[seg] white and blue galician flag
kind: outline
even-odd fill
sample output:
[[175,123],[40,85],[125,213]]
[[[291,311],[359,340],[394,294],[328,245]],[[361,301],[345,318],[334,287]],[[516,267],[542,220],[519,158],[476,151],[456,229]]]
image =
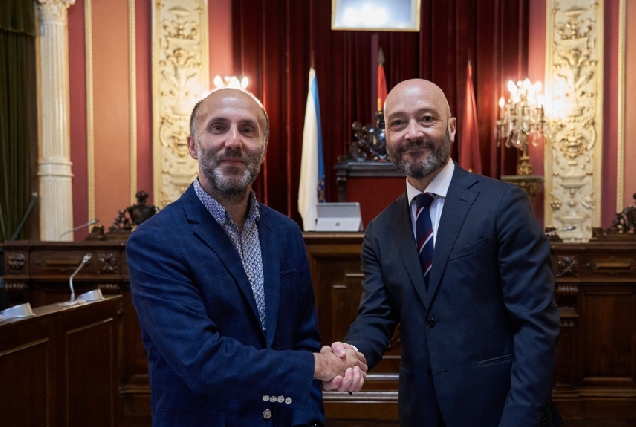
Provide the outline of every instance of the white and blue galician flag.
[[325,201],[325,176],[323,158],[322,135],[320,117],[320,111],[317,82],[315,71],[312,67],[309,72],[309,89],[307,99],[305,120],[303,134],[303,143],[298,200],[298,210],[303,219],[303,231],[315,231],[317,216],[316,204]]

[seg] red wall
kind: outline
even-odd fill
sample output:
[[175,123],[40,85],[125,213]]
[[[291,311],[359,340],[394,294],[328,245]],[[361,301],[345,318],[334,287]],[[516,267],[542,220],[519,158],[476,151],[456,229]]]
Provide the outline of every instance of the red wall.
[[[93,11],[93,80],[95,124],[95,169],[96,215],[107,228],[115,218],[117,212],[130,204],[130,172],[133,161],[137,169],[137,188],[152,191],[152,154],[151,3],[146,0],[135,0],[137,159],[129,159],[130,144],[128,86],[129,67],[127,2],[123,0],[90,0]],[[71,113],[71,160],[73,164],[73,205],[75,226],[88,222],[88,185],[86,131],[86,59],[84,29],[84,0],[78,0],[68,9]],[[602,226],[609,226],[616,209],[618,70],[618,0],[605,0],[605,120],[602,138],[603,160]],[[210,76],[234,74],[236,69],[232,21],[232,0],[208,0]],[[529,4],[529,24],[527,71],[531,80],[545,80],[545,0],[531,0]],[[636,168],[627,167],[636,163],[636,145],[627,142],[636,131],[636,121],[628,119],[636,114],[636,98],[625,97],[625,167],[624,176],[625,192],[622,196],[625,205],[630,204],[632,193],[636,192]],[[636,6],[628,1],[626,69],[636,68]],[[280,149],[286,153],[268,153],[268,157],[279,159],[287,170],[295,171],[298,165],[288,148],[299,126],[282,129]],[[269,191],[269,197],[275,204],[280,197],[284,213],[291,214],[295,211],[296,174],[292,172],[281,186],[289,196],[281,198],[279,193]],[[306,95],[304,66],[302,62],[289,70],[294,73],[300,72],[301,85],[295,85],[295,80],[286,82],[303,106]],[[543,147],[530,147],[530,156],[536,174],[543,174]],[[320,82],[321,103],[327,104],[334,93],[329,90],[330,82],[323,76]],[[503,87],[490,86],[492,96],[487,96],[487,86],[483,86],[477,104],[483,106],[479,99],[497,100]],[[636,90],[636,77],[626,73],[625,89],[628,94]],[[480,118],[480,135],[493,125],[486,124],[492,118],[489,113]],[[387,73],[395,79],[408,70],[387,68]],[[401,43],[402,37],[388,39],[383,34],[380,43]],[[256,75],[250,87],[257,88],[264,83],[261,76]],[[543,220],[543,202],[538,199],[535,212]],[[482,62],[482,75],[475,78],[485,79],[485,58],[475,58],[475,63]],[[279,169],[265,171],[276,182]],[[290,53],[294,58],[305,58],[307,52]],[[76,232],[76,240],[83,239],[88,230]],[[287,44],[292,50],[303,45],[298,41]],[[337,132],[347,138],[350,131],[348,127]],[[328,155],[340,155],[332,149],[326,146],[325,151]],[[486,163],[499,162],[494,151],[494,156]],[[451,103],[461,102],[451,93]],[[396,60],[388,57],[388,64],[397,64]],[[327,19],[323,14],[317,13],[316,18]],[[335,190],[335,181],[329,185]],[[329,32],[328,37],[338,36]],[[326,40],[322,36],[319,45]]]

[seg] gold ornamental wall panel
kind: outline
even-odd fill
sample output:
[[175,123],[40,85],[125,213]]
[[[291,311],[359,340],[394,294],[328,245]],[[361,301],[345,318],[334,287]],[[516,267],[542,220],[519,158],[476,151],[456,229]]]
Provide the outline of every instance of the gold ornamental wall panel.
[[198,171],[197,162],[190,157],[187,147],[187,137],[189,133],[189,118],[192,108],[209,86],[208,57],[207,0],[155,0],[153,4],[153,55],[152,62],[153,96],[153,168],[154,196],[155,203],[162,208],[179,197],[194,179]]
[[558,234],[565,241],[586,241],[591,237],[592,227],[600,226],[601,210],[601,190],[603,74],[603,33],[604,5],[602,0],[547,0],[547,31],[546,86],[547,112],[551,127],[551,137],[545,147],[545,224],[560,229],[575,228]]

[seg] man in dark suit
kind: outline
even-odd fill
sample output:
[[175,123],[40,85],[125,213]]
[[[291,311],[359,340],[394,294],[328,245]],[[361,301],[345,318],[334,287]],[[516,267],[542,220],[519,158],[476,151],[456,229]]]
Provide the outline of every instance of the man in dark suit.
[[[553,297],[554,282],[547,240],[525,194],[515,186],[465,171],[450,159],[450,146],[455,137],[456,121],[440,88],[428,81],[415,79],[400,83],[388,95],[385,106],[387,150],[393,163],[407,176],[407,191],[368,225],[362,249],[363,291],[358,317],[351,326],[343,344],[331,345],[336,354],[352,345],[364,353],[370,368],[379,362],[399,322],[402,350],[399,383],[399,411],[401,427],[539,427],[551,414],[550,405],[560,320]],[[364,375],[333,379],[324,388],[358,391],[364,381]],[[432,234],[423,233],[420,241],[418,214],[426,215]],[[426,256],[427,235],[432,241],[430,258]],[[431,204],[423,209],[416,201],[427,198]]]
[[127,241],[127,254],[133,302],[137,312],[148,357],[153,426],[221,426],[225,427],[270,426],[282,427],[323,425],[324,419],[320,381],[366,369],[363,356],[351,350],[344,359],[336,357],[327,346],[321,350],[311,277],[303,239],[298,226],[287,217],[260,204],[251,189],[264,158],[269,127],[267,115],[260,101],[246,91],[225,88],[214,92],[195,106],[190,121],[189,152],[199,163],[199,176],[178,200],[138,227]]

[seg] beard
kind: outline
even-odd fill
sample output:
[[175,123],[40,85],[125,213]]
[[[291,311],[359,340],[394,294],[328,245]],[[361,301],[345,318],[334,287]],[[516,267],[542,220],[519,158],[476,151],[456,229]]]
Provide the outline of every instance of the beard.
[[[436,141],[428,139],[423,139],[410,142],[396,148],[395,150],[387,144],[387,152],[392,162],[399,171],[410,177],[417,179],[422,179],[441,168],[447,163],[450,156],[450,150],[451,142],[448,127],[444,136]],[[430,153],[420,160],[412,161],[406,158],[404,154],[407,150],[417,147],[430,149]]]
[[[250,155],[239,148],[226,148],[224,152],[220,152],[214,155],[209,151],[203,151],[197,141],[197,151],[200,167],[204,175],[216,190],[224,197],[230,199],[242,199],[246,195],[248,190],[257,177],[265,151],[264,145]],[[230,174],[224,172],[220,165],[223,160],[228,159],[236,159],[238,158],[242,159],[246,166],[245,170],[242,175],[238,175],[236,166],[224,166]]]

